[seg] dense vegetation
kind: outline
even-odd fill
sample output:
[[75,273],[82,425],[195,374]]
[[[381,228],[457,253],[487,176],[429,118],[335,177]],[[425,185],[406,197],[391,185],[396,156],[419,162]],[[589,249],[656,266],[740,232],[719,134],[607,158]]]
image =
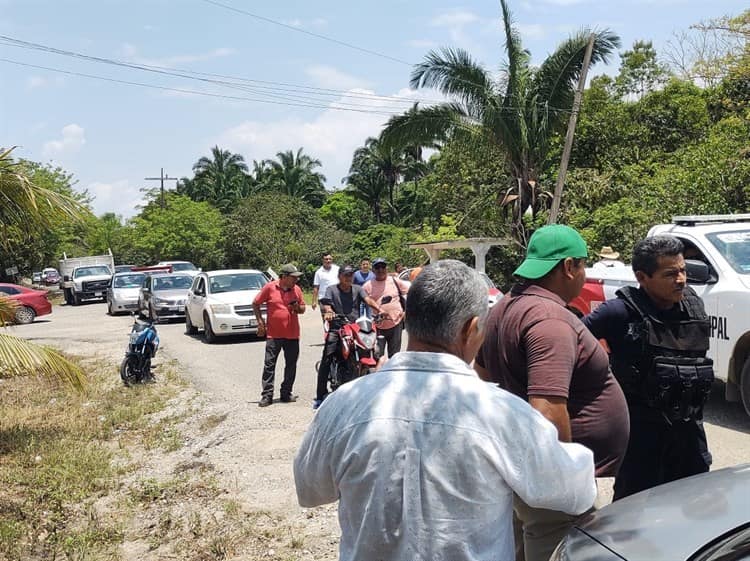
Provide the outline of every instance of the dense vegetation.
[[[390,122],[382,134],[368,139],[352,156],[351,168],[341,188],[327,190],[311,145],[247,164],[243,156],[217,147],[194,164],[192,178],[183,178],[162,206],[156,192],[147,193],[147,203],[134,218],[125,221],[111,214],[73,222],[42,209],[26,224],[4,232],[5,243],[0,244],[0,271],[14,264],[27,273],[54,262],[62,254],[97,254],[111,247],[118,262],[148,263],[165,258],[188,259],[205,268],[232,266],[274,267],[291,260],[310,274],[318,264],[320,251],[332,251],[340,263],[381,254],[409,265],[421,262],[425,256],[408,248],[408,242],[479,236],[507,237],[510,245],[490,251],[488,272],[503,284],[530,231],[546,222],[561,155],[563,137],[588,31],[575,34],[535,68],[520,42],[505,3],[501,1],[507,42],[503,58],[506,73],[499,82],[466,52],[448,48],[429,53],[412,73],[412,86],[438,89],[454,103],[414,108]],[[680,35],[665,53],[657,53],[649,41],[639,41],[620,54],[619,75],[592,77],[584,96],[559,219],[581,230],[593,249],[608,244],[626,255],[652,224],[667,221],[675,214],[748,212],[750,200],[750,10],[736,17],[703,23]],[[87,194],[76,193],[72,176],[65,171],[30,162],[17,162],[32,183],[88,206]],[[594,62],[613,56],[620,40],[610,31],[596,34]]]

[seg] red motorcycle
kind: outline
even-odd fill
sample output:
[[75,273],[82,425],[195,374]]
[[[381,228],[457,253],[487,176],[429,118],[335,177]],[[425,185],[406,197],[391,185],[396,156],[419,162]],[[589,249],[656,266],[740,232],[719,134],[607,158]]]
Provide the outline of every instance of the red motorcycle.
[[[370,318],[364,315],[352,322],[346,315],[337,315],[331,320],[325,322],[326,335],[330,329],[338,330],[339,341],[336,353],[332,362],[329,375],[329,382],[332,392],[340,386],[354,379],[368,374],[377,364],[382,346],[378,340],[377,327],[378,317]],[[318,362],[316,369],[320,367]]]

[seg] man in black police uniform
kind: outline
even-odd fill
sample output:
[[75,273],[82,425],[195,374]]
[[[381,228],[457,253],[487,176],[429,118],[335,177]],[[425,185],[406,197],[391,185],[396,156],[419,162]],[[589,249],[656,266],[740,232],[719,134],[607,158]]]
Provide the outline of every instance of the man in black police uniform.
[[702,301],[686,283],[686,268],[682,242],[673,236],[663,235],[645,239],[636,244],[633,253],[632,266],[640,287],[624,287],[617,291],[617,298],[604,303],[582,320],[597,338],[606,340],[611,350],[610,365],[625,394],[630,412],[630,438],[625,457],[615,482],[614,495],[615,500],[673,480],[708,471],[711,459],[702,422],[703,408],[713,381],[712,361],[705,356],[709,346],[710,323]]
[[359,315],[360,307],[364,304],[368,305],[375,313],[380,314],[381,310],[377,303],[367,295],[362,286],[353,284],[354,267],[347,265],[338,270],[338,285],[329,285],[320,301],[324,320],[330,321],[330,327],[326,337],[322,357],[318,371],[316,397],[313,403],[313,408],[317,409],[325,398],[328,392],[328,378],[339,342],[338,331],[341,325],[332,321],[337,314],[347,316],[350,321],[356,321]]

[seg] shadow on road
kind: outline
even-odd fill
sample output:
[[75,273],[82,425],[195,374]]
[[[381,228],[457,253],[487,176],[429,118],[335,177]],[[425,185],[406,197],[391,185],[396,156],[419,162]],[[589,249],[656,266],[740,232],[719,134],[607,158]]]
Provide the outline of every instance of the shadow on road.
[[742,404],[737,402],[728,402],[725,398],[725,383],[721,381],[716,381],[713,386],[709,400],[706,405],[704,411],[704,421],[722,427],[750,434],[750,417],[746,412]]

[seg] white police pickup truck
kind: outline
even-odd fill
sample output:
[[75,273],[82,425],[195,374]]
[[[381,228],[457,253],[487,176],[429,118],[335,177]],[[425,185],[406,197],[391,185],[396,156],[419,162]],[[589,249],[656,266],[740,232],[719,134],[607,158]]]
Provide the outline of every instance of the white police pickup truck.
[[[716,377],[726,382],[726,398],[731,401],[741,401],[750,416],[750,214],[724,215],[675,216],[671,224],[656,225],[649,230],[648,235],[668,234],[679,238],[685,245],[685,255],[688,266],[689,285],[702,297],[711,320],[711,334],[709,355],[714,361]],[[620,286],[638,284],[630,267],[587,268],[587,279],[581,296],[570,304],[586,314],[603,301],[615,297],[615,292]]]

